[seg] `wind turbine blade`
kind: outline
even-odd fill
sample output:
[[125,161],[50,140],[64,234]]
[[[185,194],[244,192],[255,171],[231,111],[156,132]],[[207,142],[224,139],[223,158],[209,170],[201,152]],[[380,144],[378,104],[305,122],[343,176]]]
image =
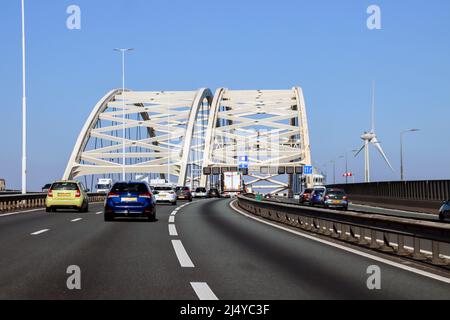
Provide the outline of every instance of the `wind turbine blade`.
[[382,148],[380,143],[376,137],[372,139],[371,142],[380,153],[388,165],[391,169],[393,172],[394,170],[391,164]]
[[365,145],[365,143],[361,148],[354,156],[355,157],[356,157],[360,154],[363,149],[364,151]]

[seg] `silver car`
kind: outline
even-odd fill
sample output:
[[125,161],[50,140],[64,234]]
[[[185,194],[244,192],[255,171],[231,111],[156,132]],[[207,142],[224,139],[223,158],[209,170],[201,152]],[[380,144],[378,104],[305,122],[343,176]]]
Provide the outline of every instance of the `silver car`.
[[448,219],[450,219],[450,200],[446,202],[445,202],[440,209],[439,215],[439,219],[442,221],[444,221]]

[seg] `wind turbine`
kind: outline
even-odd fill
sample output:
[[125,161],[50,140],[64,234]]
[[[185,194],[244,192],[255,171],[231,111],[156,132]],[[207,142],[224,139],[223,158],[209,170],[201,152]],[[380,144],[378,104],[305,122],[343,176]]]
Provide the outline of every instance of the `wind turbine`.
[[369,147],[371,143],[380,153],[392,171],[394,170],[386,155],[381,146],[380,142],[377,137],[375,130],[375,82],[373,83],[372,102],[372,128],[370,132],[366,132],[360,137],[364,141],[364,145],[361,148],[355,155],[356,158],[364,149],[365,153],[365,183],[369,183],[371,179],[370,176],[370,151]]

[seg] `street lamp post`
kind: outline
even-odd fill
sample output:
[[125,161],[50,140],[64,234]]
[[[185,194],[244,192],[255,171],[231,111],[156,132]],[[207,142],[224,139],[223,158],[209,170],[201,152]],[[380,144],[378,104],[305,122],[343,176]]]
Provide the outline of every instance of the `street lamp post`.
[[125,87],[125,53],[133,50],[135,49],[129,48],[117,48],[113,50],[116,51],[121,52],[122,56],[122,110],[122,122],[123,120],[122,132],[123,138],[122,136],[123,144],[123,150],[122,159],[123,163],[122,172],[122,180],[126,182],[126,127],[125,123],[126,119],[125,112],[125,101],[124,97]]
[[404,181],[404,159],[403,144],[404,134],[411,132],[417,132],[421,130],[419,129],[408,129],[410,130],[405,130],[401,132],[400,137],[400,153],[401,177],[401,181]]
[[25,7],[24,0],[22,0],[21,14],[22,18],[22,88],[23,92],[22,99],[22,194],[27,194],[27,112],[26,89],[26,58],[25,25]]

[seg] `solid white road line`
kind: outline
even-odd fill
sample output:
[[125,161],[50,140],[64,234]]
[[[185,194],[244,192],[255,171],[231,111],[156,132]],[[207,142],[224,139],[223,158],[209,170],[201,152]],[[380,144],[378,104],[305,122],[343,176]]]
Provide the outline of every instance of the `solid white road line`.
[[82,218],[79,218],[71,220],[71,222],[77,222],[83,220]]
[[16,215],[24,213],[28,213],[33,212],[45,210],[45,208],[38,208],[40,209],[25,210],[27,211],[14,212],[10,213],[0,214],[0,217],[4,217]]
[[169,217],[169,223],[174,223],[175,221],[175,215],[174,217],[173,215]]
[[209,301],[215,300],[219,300],[217,297],[210,288],[207,283],[201,282],[191,282],[191,285],[197,295],[200,301],[201,300],[211,300]]
[[178,210],[174,210],[171,214],[171,216],[175,216],[178,212]]
[[176,226],[173,224],[169,224],[169,232],[170,236],[178,236],[177,229],[176,231]]
[[188,255],[181,241],[179,240],[172,240],[172,244],[174,248],[177,257],[182,268],[183,267],[190,268],[194,268],[194,265]]
[[51,229],[45,229],[32,233],[30,234],[34,236],[36,235],[39,235],[49,231]]
[[103,213],[103,211],[100,211],[95,214],[98,215],[99,215]]
[[234,204],[238,201],[236,200],[229,203],[230,207],[237,212],[249,218],[273,227],[279,229],[286,231],[293,234],[318,242],[355,254],[363,257],[383,263],[397,268],[417,274],[426,277],[439,281],[450,284],[450,278],[448,278],[441,276],[428,272],[411,267],[392,261],[350,248],[343,245],[338,244],[312,236],[281,226],[275,224],[261,219],[245,212],[235,207]]

